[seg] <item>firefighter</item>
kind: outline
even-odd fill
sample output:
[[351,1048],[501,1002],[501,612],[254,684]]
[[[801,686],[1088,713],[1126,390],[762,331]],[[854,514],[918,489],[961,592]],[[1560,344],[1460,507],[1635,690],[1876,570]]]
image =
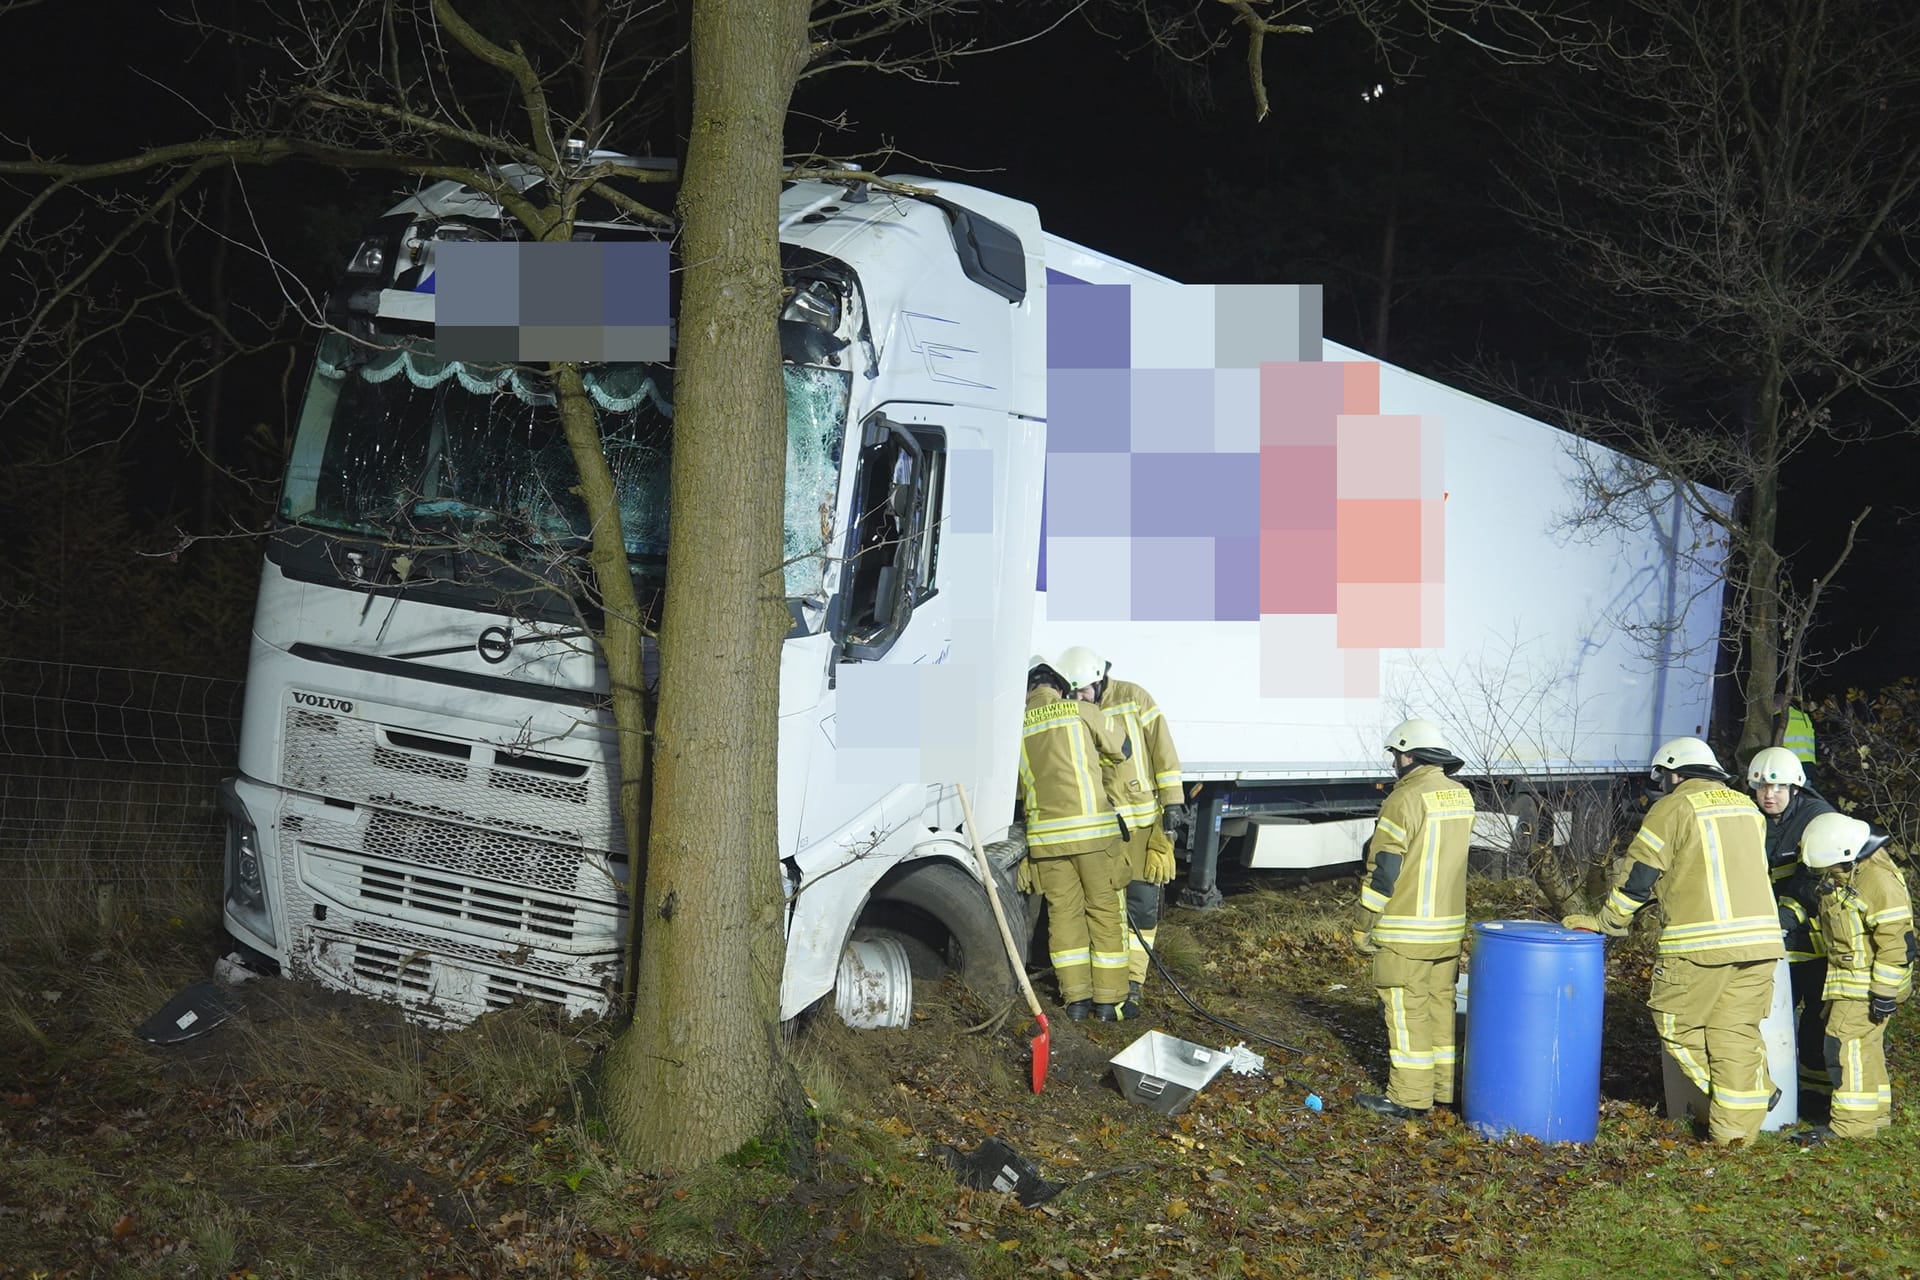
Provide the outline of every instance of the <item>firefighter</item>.
[[1155,945],[1163,887],[1175,874],[1174,846],[1164,826],[1166,810],[1183,802],[1181,767],[1168,722],[1150,693],[1137,684],[1110,678],[1111,663],[1086,646],[1074,646],[1060,653],[1059,664],[1069,683],[1080,678],[1113,729],[1126,735],[1133,746],[1132,756],[1117,771],[1123,790],[1115,805],[1136,836],[1123,847],[1129,858],[1124,900],[1129,928],[1129,998],[1137,1002],[1149,968],[1149,949]]
[[1078,1021],[1094,1015],[1107,1022],[1136,1015],[1138,1006],[1127,1008],[1127,953],[1116,868],[1124,824],[1115,812],[1109,794],[1111,775],[1131,751],[1127,742],[1090,703],[1069,697],[1071,687],[1049,662],[1035,662],[1029,673],[1021,759],[1028,852],[1034,882],[1047,901],[1050,957],[1068,1018]]
[[1648,812],[1628,851],[1627,864],[1598,917],[1570,916],[1562,923],[1618,936],[1628,933],[1633,916],[1658,894],[1665,916],[1648,1001],[1657,1035],[1678,1066],[1709,1097],[1708,1137],[1720,1144],[1754,1139],[1776,1094],[1768,1074],[1759,1026],[1771,1003],[1774,967],[1785,952],[1767,870],[1764,817],[1747,794],[1727,787],[1728,778],[1705,741],[1685,736],[1663,744],[1652,759],[1652,776],[1662,795]]
[[1857,818],[1830,812],[1808,822],[1799,847],[1802,863],[1820,875],[1819,916],[1827,948],[1825,1060],[1832,1089],[1831,1122],[1795,1136],[1806,1145],[1834,1137],[1869,1137],[1892,1125],[1891,1092],[1884,1051],[1886,1022],[1910,993],[1916,949],[1911,902],[1902,872],[1884,849],[1888,839]]
[[1435,725],[1418,718],[1404,721],[1386,737],[1397,782],[1382,805],[1367,847],[1358,918],[1351,936],[1356,950],[1372,956],[1373,982],[1385,1013],[1390,1065],[1386,1095],[1358,1094],[1355,1103],[1378,1114],[1404,1119],[1426,1114],[1435,1103],[1452,1104],[1456,1061],[1454,993],[1465,929],[1465,884],[1474,806],[1470,793],[1450,778],[1464,763],[1449,751]]
[[1815,817],[1835,810],[1808,782],[1799,756],[1784,746],[1758,751],[1748,766],[1748,786],[1767,821],[1766,852],[1790,969],[1792,1002],[1797,1018],[1796,1040],[1801,1119],[1824,1121],[1831,1090],[1825,1061],[1822,1011],[1827,965],[1817,914],[1816,892],[1820,877],[1801,863],[1799,849],[1803,831]]

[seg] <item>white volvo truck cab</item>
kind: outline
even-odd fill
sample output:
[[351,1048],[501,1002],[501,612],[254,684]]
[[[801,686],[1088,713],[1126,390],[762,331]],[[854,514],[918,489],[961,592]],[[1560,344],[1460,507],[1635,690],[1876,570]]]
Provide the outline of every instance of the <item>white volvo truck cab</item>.
[[[607,1008],[622,974],[628,861],[618,814],[607,674],[589,638],[593,608],[581,588],[587,528],[551,390],[539,368],[444,360],[433,344],[435,245],[512,236],[489,199],[443,182],[396,206],[359,246],[314,356],[261,583],[252,637],[239,772],[224,788],[229,821],[224,920],[235,941],[294,975],[399,1003],[423,1018],[457,1023],[523,998],[582,1014]],[[861,728],[837,714],[849,671],[883,666],[964,668],[981,725],[1018,726],[1030,636],[1044,446],[1044,260],[1033,207],[941,181],[914,197],[849,183],[792,183],[782,196],[780,241],[790,297],[781,325],[789,409],[785,581],[793,623],[781,657],[777,854],[789,897],[782,1016],[794,1016],[831,990],[853,938],[888,934],[923,965],[938,960],[988,982],[1007,980],[1006,959],[974,866],[953,783],[964,783],[1005,876],[1018,761],[1018,732],[983,732],[944,778],[857,760]],[[616,482],[632,572],[641,601],[658,609],[669,547],[666,484],[675,388],[671,366],[607,362],[585,371]],[[614,220],[581,224],[581,235],[612,239],[660,234]]]

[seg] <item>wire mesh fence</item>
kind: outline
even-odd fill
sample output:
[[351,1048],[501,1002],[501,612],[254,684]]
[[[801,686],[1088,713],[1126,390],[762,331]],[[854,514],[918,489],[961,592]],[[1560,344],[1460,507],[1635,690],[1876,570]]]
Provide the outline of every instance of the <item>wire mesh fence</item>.
[[176,884],[218,874],[224,841],[217,786],[236,767],[242,682],[193,675],[0,657],[0,873],[9,877],[15,898],[51,888],[86,889],[102,885]]

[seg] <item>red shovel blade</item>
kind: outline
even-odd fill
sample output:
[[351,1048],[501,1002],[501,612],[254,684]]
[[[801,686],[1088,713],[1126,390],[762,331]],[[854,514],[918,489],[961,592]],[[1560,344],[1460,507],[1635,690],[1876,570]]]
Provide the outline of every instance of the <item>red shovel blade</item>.
[[1035,1017],[1039,1026],[1039,1031],[1031,1040],[1032,1062],[1032,1089],[1037,1094],[1041,1092],[1047,1075],[1050,1057],[1050,1029],[1046,1015],[1036,1013]]

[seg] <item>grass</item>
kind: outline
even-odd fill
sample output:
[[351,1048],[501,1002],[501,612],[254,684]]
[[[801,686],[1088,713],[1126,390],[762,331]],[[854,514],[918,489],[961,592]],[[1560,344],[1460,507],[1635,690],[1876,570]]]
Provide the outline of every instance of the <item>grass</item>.
[[117,937],[129,920],[173,921],[174,927],[193,930],[218,913],[222,849],[212,787],[221,771],[193,767],[10,759],[0,782],[0,870],[10,890],[0,901],[0,926],[8,939],[46,953],[87,954]]
[[1574,1202],[1570,1211],[1586,1228],[1577,1248],[1549,1244],[1535,1251],[1530,1274],[1549,1280],[1573,1280],[1621,1274],[1620,1262],[1630,1258],[1645,1276],[1752,1277],[1824,1276],[1897,1277],[1920,1272],[1920,1206],[1915,1199],[1920,1152],[1912,1107],[1900,1107],[1893,1132],[1882,1138],[1803,1151],[1776,1137],[1766,1136],[1749,1152],[1685,1146],[1629,1184],[1591,1187]]
[[[923,986],[912,1030],[854,1032],[827,1015],[792,1028],[790,1055],[820,1124],[811,1169],[795,1175],[783,1152],[751,1144],[723,1165],[667,1181],[625,1169],[596,1111],[591,1076],[610,1033],[517,1008],[453,1032],[410,1027],[382,1007],[280,983],[249,984],[247,1015],[178,1050],[149,1050],[127,1030],[183,982],[203,974],[212,938],[146,911],[116,916],[110,936],[91,917],[5,944],[0,956],[0,1205],[0,1279],[44,1272],[91,1276],[252,1275],[262,1280],[433,1274],[732,1277],[816,1274],[1341,1277],[1902,1277],[1917,1273],[1920,1065],[1915,1010],[1896,1016],[1890,1039],[1900,1116],[1889,1137],[1803,1153],[1775,1137],[1733,1152],[1689,1142],[1660,1116],[1637,942],[1610,957],[1609,1095],[1598,1141],[1585,1148],[1482,1140],[1449,1116],[1421,1125],[1392,1125],[1347,1105],[1355,1090],[1377,1087],[1383,1046],[1363,963],[1346,949],[1348,885],[1241,893],[1220,913],[1175,912],[1161,930],[1161,958],[1208,1009],[1296,1046],[1269,1052],[1270,1079],[1221,1076],[1175,1119],[1126,1102],[1104,1083],[1105,1064],[1140,1028],[1056,1024],[1054,1071],[1042,1096],[1026,1088],[1026,1023],[1018,1011],[999,1026],[959,988]],[[1000,1136],[1066,1189],[1038,1209],[958,1185],[939,1150],[972,1150],[986,1135]],[[1185,1013],[1157,974],[1148,983],[1157,1026],[1208,1043],[1239,1038]],[[1525,915],[1526,886],[1475,883],[1475,917]],[[1327,1099],[1324,1112],[1301,1106],[1308,1090]]]

